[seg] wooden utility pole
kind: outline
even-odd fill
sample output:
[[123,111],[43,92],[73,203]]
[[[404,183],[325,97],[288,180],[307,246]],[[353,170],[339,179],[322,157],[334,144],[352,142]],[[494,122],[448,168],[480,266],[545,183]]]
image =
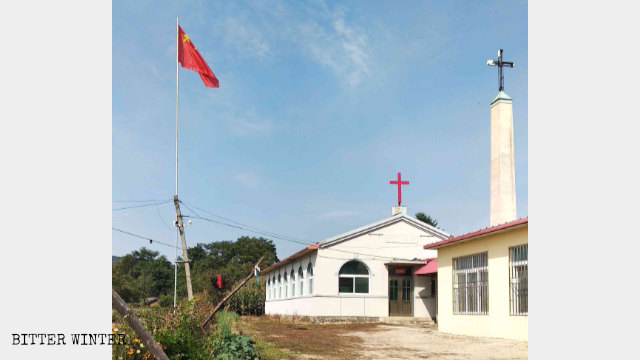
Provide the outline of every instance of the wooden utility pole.
[[205,321],[204,320],[200,326],[204,331],[206,325],[211,321],[215,314],[231,296],[233,296],[245,283],[251,279],[254,275],[255,268],[259,266],[264,257],[261,257],[256,264],[252,269],[250,274],[240,283],[227,295],[215,306],[212,312]]
[[188,258],[187,247],[185,237],[183,223],[179,203],[178,196],[174,194],[174,204],[176,209],[177,223],[181,240],[183,253],[183,260],[186,276],[186,282],[188,297],[189,301],[193,298],[193,294],[191,282],[190,271],[190,266]]
[[123,299],[119,295],[116,291],[112,289],[112,307],[117,310],[119,314],[123,316],[124,318],[134,331],[138,335],[145,345],[157,360],[169,360],[169,358],[159,345],[155,342],[154,338],[148,333],[138,318],[131,310]]

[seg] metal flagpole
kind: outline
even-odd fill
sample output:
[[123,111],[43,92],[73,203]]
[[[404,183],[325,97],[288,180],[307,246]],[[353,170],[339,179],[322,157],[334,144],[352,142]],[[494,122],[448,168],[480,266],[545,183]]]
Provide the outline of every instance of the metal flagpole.
[[[176,123],[175,132],[175,191],[176,197],[178,194],[178,88],[179,82],[178,51],[179,43],[179,19],[177,15],[176,20],[176,118],[175,125]],[[174,273],[174,310],[175,312],[177,297],[177,255],[179,231],[176,220],[175,226],[176,230],[175,250]]]

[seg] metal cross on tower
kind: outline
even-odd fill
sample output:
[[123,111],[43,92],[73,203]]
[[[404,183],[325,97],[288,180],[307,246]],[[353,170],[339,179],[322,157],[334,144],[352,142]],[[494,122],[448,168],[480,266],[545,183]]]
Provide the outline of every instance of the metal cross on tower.
[[487,60],[487,65],[492,66],[498,66],[499,84],[499,91],[503,91],[504,89],[504,79],[502,70],[503,66],[508,66],[512,68],[514,67],[514,63],[512,62],[503,61],[502,59],[502,55],[503,49],[499,49],[497,53],[498,53],[498,59],[497,61],[493,60]]
[[401,178],[401,174],[399,171],[397,174],[397,181],[390,180],[390,184],[397,184],[398,190],[398,206],[401,206],[401,186],[404,185],[408,185],[409,183],[409,181],[402,181]]

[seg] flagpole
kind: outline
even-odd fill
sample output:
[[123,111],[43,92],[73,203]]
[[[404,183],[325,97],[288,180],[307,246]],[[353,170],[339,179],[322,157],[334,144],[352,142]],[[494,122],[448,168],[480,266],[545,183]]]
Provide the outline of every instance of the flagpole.
[[[179,49],[178,51],[179,43],[179,19],[177,15],[176,20],[176,109],[175,132],[175,191],[176,197],[178,194],[178,92],[179,84],[178,59]],[[177,257],[179,230],[176,223],[175,255],[174,268],[174,310],[175,312],[177,297]]]

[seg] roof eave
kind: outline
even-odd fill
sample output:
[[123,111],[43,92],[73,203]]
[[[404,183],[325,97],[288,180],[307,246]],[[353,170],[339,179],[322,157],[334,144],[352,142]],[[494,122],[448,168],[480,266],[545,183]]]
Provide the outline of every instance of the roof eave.
[[391,225],[404,220],[426,232],[434,236],[441,238],[446,238],[451,236],[444,231],[431,226],[405,214],[398,214],[390,217],[361,227],[356,229],[324,240],[319,242],[319,247],[327,247],[362,235],[375,230]]
[[495,230],[491,230],[491,228],[485,230],[490,230],[485,232],[480,232],[484,230],[480,230],[479,230],[477,235],[467,236],[474,233],[471,233],[448,239],[438,242],[430,244],[424,245],[422,249],[437,249],[448,246],[455,245],[474,240],[499,233],[514,230],[528,225],[528,216],[526,218],[515,220],[512,225],[508,225],[509,223],[497,225]]

